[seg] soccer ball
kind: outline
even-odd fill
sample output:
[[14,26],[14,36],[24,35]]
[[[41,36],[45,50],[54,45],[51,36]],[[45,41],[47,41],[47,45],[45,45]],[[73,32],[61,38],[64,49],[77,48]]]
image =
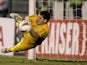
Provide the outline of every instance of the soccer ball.
[[29,32],[31,29],[31,22],[28,20],[22,20],[24,21],[20,21],[19,26],[20,27],[18,27],[21,32]]

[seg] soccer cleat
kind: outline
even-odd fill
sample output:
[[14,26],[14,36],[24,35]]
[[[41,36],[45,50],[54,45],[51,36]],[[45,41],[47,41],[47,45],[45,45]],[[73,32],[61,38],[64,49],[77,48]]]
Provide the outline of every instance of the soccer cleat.
[[5,53],[9,53],[9,50],[6,48],[0,50],[2,51],[0,52]]
[[22,20],[22,18],[19,14],[15,13],[10,13],[10,17],[11,17],[18,21]]

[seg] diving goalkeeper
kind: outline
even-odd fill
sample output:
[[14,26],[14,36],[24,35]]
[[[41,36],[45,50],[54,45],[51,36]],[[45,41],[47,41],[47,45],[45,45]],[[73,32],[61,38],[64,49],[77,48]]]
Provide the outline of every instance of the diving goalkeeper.
[[[29,49],[34,48],[38,45],[40,45],[44,39],[48,36],[49,31],[48,22],[50,19],[50,13],[49,13],[46,11],[41,11],[38,15],[34,15],[25,17],[23,21],[22,18],[23,17],[21,17],[17,14],[14,13],[14,15],[12,14],[11,16],[12,18],[17,17],[16,20],[16,26],[20,28],[18,29],[23,32],[23,39],[18,43],[14,46],[10,48],[5,48],[1,49],[1,52],[4,53],[13,52],[24,51]],[[27,28],[22,27],[24,26]],[[29,26],[26,26],[27,25]]]

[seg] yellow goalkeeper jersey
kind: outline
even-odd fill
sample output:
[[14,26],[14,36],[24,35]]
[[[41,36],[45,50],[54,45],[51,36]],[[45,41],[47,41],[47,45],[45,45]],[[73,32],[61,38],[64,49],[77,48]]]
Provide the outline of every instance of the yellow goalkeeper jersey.
[[[36,21],[37,17],[37,15],[33,15],[31,16],[26,16],[30,18],[29,19],[32,24],[32,26],[33,30],[39,34],[41,38],[39,39],[35,37],[34,37],[29,33],[24,33],[24,37],[27,38],[29,38],[29,42],[32,43],[37,43],[38,44],[42,42],[42,40],[45,39],[47,36],[49,31],[48,28],[49,30],[47,22],[46,24],[37,25]],[[39,41],[38,42],[38,40],[39,40]],[[43,39],[42,39],[42,38],[43,38]]]

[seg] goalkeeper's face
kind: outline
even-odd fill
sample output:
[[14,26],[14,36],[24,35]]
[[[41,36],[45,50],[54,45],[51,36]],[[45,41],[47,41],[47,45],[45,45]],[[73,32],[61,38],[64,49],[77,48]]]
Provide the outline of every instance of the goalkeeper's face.
[[36,22],[38,23],[36,24],[43,24],[47,22],[47,20],[43,18],[43,16],[39,14]]

